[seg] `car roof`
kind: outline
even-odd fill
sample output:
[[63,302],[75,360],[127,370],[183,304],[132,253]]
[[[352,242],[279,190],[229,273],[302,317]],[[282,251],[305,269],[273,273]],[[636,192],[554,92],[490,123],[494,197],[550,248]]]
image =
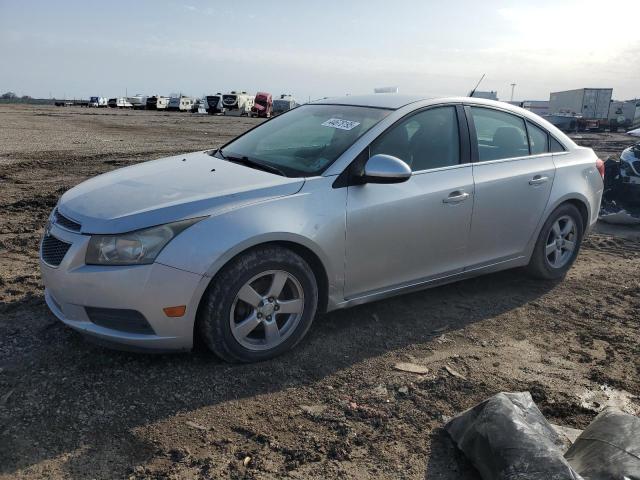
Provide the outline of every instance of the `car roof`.
[[322,104],[345,105],[362,106],[367,107],[384,108],[396,110],[406,105],[423,100],[428,100],[429,97],[410,95],[401,95],[393,93],[387,94],[352,95],[337,97],[329,97],[311,102],[311,104]]

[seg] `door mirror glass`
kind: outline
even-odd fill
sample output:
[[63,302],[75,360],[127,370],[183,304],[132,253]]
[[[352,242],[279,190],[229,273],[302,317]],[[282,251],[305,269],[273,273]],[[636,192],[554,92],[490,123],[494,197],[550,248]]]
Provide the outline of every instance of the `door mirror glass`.
[[366,183],[377,183],[381,184],[398,183],[404,182],[410,178],[412,173],[410,167],[402,160],[394,156],[383,154],[376,154],[369,158],[365,165],[363,178]]

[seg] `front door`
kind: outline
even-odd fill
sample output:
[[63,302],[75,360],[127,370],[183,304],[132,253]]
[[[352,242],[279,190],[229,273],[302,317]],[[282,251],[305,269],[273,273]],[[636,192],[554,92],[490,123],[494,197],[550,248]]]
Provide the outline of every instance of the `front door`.
[[462,163],[460,141],[456,108],[452,106],[428,108],[401,120],[371,144],[369,155],[381,153],[392,155],[406,161],[414,172],[408,181],[398,184],[367,184],[348,187],[347,204],[345,297],[349,298],[405,285],[462,271],[466,263],[466,256],[473,203],[473,177],[471,163]]

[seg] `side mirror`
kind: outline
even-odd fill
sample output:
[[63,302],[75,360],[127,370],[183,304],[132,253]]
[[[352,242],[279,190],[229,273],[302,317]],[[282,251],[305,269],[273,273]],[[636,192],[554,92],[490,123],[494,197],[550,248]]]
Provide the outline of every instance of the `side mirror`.
[[412,172],[410,167],[402,160],[394,156],[383,154],[376,154],[369,158],[365,165],[363,175],[363,181],[366,183],[389,184],[394,183],[401,183],[407,181],[411,176]]

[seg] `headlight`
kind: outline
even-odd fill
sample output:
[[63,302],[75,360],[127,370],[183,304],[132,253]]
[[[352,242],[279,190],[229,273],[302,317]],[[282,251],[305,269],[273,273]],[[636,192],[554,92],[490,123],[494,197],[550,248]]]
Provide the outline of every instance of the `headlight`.
[[180,221],[133,232],[115,235],[93,235],[89,241],[85,261],[89,265],[128,265],[151,264],[166,245],[176,236],[187,228],[206,217],[198,218]]

